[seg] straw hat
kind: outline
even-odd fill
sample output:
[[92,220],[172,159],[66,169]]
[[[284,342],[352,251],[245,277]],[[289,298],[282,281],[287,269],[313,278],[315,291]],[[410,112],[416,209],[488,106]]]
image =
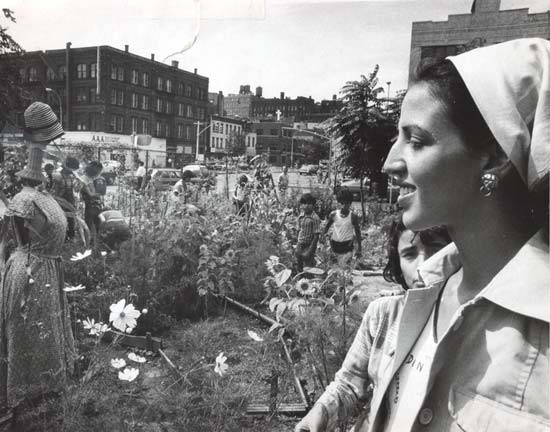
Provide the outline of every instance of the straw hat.
[[42,147],[35,144],[31,144],[29,150],[29,155],[28,159],[27,164],[23,170],[17,172],[15,175],[22,179],[28,179],[37,181],[42,182],[46,182],[47,180],[42,172],[42,166],[43,151]]
[[27,139],[34,143],[47,143],[63,135],[64,132],[60,123],[59,122],[57,117],[49,105],[41,102],[34,102],[24,111],[25,125],[25,134]]

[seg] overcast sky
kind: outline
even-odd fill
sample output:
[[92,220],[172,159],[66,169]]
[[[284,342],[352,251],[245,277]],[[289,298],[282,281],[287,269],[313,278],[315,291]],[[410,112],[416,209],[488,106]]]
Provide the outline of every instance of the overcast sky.
[[[311,96],[316,100],[327,99],[338,93],[345,82],[370,73],[376,63],[380,65],[380,82],[392,81],[391,92],[406,87],[412,22],[426,20],[446,20],[449,14],[469,13],[472,0],[381,0],[375,1],[295,0],[122,0],[115,2],[111,0],[4,0],[3,4],[14,10],[18,23],[9,25],[9,31],[27,51],[64,48],[69,40],[73,47],[108,45],[121,49],[128,43],[131,52],[147,57],[154,53],[157,60],[161,61],[172,54],[190,46],[188,50],[165,61],[178,60],[181,68],[191,71],[197,67],[198,73],[210,78],[210,92],[237,93],[241,84],[250,84],[252,89],[262,85],[265,97],[276,97],[283,90],[288,97]],[[530,13],[548,11],[548,0],[501,0],[501,9],[530,8]],[[201,20],[197,19],[199,9]]]

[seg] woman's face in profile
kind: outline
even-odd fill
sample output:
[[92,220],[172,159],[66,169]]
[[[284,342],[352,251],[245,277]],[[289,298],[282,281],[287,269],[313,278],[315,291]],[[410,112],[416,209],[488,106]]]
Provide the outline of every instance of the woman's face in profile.
[[445,106],[433,96],[424,82],[410,88],[403,102],[397,140],[391,149],[384,166],[385,171],[396,179],[396,183],[401,186],[398,204],[404,210],[403,221],[407,228],[417,231],[439,225],[452,225],[468,217],[468,211],[479,196],[481,170],[484,164],[480,158],[467,150],[459,130],[448,118]]

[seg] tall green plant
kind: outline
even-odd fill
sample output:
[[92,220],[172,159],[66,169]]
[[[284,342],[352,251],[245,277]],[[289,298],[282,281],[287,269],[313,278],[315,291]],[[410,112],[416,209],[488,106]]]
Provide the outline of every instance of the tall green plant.
[[363,75],[359,81],[348,81],[342,90],[344,104],[340,112],[328,121],[328,132],[341,141],[340,146],[340,154],[337,161],[345,173],[360,180],[361,200],[363,221],[366,217],[363,188],[364,179],[368,178],[373,182],[381,184],[384,179],[381,169],[391,146],[391,140],[396,133],[395,117],[387,112],[387,104],[382,103],[386,100],[379,97],[384,90],[378,83],[378,74],[379,68],[377,64],[372,73],[367,77]]

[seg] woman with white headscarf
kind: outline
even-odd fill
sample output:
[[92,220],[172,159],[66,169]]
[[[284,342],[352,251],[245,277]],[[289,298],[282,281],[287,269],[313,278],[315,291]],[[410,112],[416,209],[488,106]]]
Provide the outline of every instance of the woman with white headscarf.
[[550,162],[550,42],[542,39],[521,39],[470,51],[424,69],[409,89],[402,106],[398,138],[386,159],[385,170],[402,186],[399,201],[405,226],[414,231],[445,224],[454,242],[426,261],[417,271],[424,287],[409,290],[405,295],[371,303],[352,346],[337,377],[296,430],[309,431],[331,430],[337,420],[349,415],[354,405],[365,400],[370,382],[374,387],[369,419],[359,431],[549,431],[549,367],[548,356],[550,309],[548,235],[548,170]]

